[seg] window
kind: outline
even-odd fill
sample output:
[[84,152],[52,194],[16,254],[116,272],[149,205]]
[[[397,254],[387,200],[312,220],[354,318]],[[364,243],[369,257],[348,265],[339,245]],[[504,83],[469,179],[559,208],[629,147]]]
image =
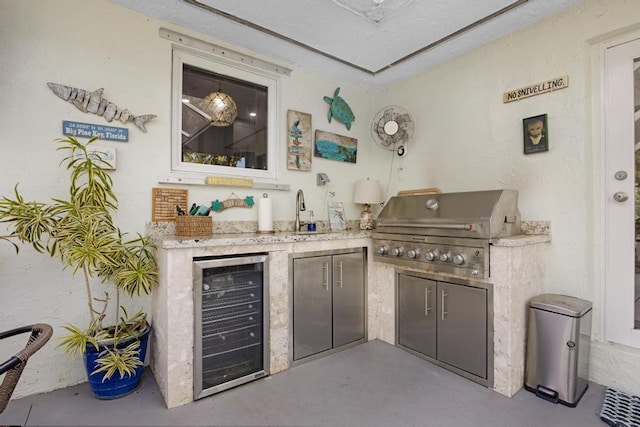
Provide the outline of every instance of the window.
[[267,73],[232,65],[223,59],[217,60],[179,50],[174,50],[173,69],[173,101],[172,171],[213,175],[223,175],[275,180],[277,169],[276,139],[277,131],[276,121],[278,80]]

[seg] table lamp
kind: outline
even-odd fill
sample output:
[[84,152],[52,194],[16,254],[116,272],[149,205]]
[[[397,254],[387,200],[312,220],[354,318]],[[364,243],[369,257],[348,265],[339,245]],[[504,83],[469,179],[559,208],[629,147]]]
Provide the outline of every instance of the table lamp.
[[380,192],[380,184],[378,180],[373,180],[368,179],[356,181],[353,200],[354,203],[363,204],[363,208],[360,219],[360,229],[365,230],[370,230],[374,228],[374,221],[373,214],[370,210],[370,205],[372,204],[379,203],[381,199]]

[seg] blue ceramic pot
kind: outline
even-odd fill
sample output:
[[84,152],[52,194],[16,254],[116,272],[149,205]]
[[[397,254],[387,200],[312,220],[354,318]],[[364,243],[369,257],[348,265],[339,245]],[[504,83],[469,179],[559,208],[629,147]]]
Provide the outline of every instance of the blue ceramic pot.
[[[89,383],[94,396],[99,399],[114,399],[122,397],[132,392],[139,386],[143,370],[143,366],[138,366],[135,370],[135,374],[121,378],[117,372],[108,379],[103,381],[104,377],[104,372],[90,374],[98,367],[96,361],[99,357],[100,352],[108,348],[112,348],[114,344],[106,344],[97,349],[92,345],[88,345],[84,357],[85,366]],[[148,338],[151,331],[150,325],[147,325],[145,329],[136,337],[127,338],[119,342],[117,348],[123,348],[131,344],[136,339],[140,341],[140,360],[145,360],[148,343]]]

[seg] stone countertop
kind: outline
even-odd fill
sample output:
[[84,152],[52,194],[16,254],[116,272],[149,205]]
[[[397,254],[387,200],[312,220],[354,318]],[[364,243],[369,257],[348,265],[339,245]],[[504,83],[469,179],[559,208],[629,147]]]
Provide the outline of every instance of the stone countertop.
[[228,246],[285,243],[342,240],[348,240],[364,238],[370,238],[372,234],[371,230],[350,229],[343,231],[295,232],[291,231],[270,233],[240,233],[218,234],[203,236],[160,236],[152,238],[158,248],[167,249],[172,249]]
[[506,237],[501,238],[491,239],[490,243],[495,246],[509,247],[513,247],[530,245],[534,244],[550,242],[552,237],[548,234],[540,234],[536,235],[524,234],[522,235],[518,235]]

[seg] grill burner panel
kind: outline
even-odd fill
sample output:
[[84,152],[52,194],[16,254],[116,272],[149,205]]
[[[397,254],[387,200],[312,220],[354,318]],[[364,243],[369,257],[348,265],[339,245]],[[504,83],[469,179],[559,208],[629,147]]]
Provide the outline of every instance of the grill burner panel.
[[489,274],[489,242],[485,239],[474,239],[448,238],[424,236],[393,235],[374,233],[375,251],[374,260],[383,262],[387,262],[426,270],[471,277],[487,278]]

